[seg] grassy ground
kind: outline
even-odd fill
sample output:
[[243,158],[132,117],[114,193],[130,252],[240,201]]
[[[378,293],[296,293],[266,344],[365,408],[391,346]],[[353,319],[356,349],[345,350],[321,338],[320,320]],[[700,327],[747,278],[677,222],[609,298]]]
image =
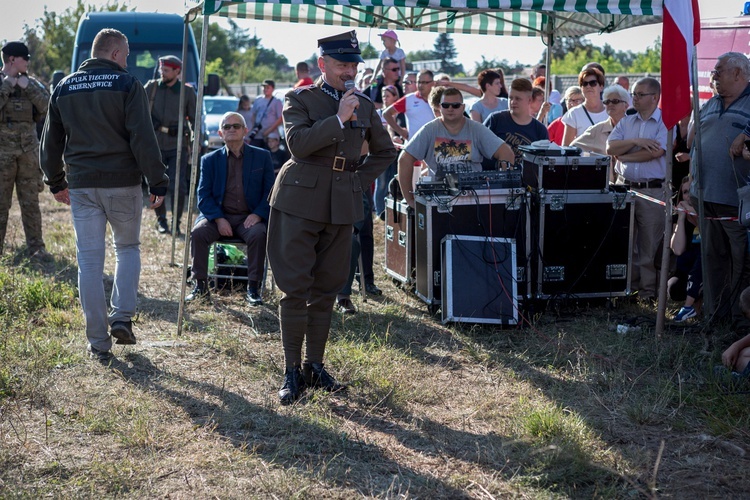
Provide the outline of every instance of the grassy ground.
[[[266,292],[264,307],[248,310],[239,294],[215,294],[212,305],[189,305],[182,336],[176,336],[181,269],[169,266],[171,241],[153,231],[153,213],[144,213],[138,346],[115,347],[116,361],[108,368],[87,359],[81,311],[77,302],[75,253],[68,211],[44,193],[45,237],[55,262],[41,265],[24,260],[18,208],[14,205],[0,277],[0,497],[339,498],[594,498],[746,498],[750,494],[748,393],[728,393],[709,375],[722,350],[737,334],[726,330],[702,331],[699,324],[672,328],[659,340],[653,334],[654,309],[623,302],[612,308],[581,303],[534,316],[532,326],[517,328],[441,325],[414,296],[393,286],[382,271],[376,278],[386,294],[364,303],[355,298],[361,313],[348,317],[336,314],[327,355],[331,371],[352,386],[346,395],[308,393],[298,404],[282,408],[276,401],[284,367],[277,316],[278,292]],[[641,333],[617,334],[613,326],[630,320],[641,324]],[[107,274],[113,271],[113,253],[109,248]],[[176,260],[181,263],[183,243],[178,241]]]

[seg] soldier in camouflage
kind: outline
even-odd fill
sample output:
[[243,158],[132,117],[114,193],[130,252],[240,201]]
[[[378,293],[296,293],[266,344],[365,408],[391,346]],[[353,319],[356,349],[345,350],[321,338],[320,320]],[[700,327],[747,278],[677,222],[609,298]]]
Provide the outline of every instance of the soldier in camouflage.
[[36,258],[48,258],[42,234],[42,219],[39,204],[39,193],[44,189],[38,156],[39,141],[37,137],[36,122],[43,119],[47,111],[49,94],[41,83],[27,74],[27,68],[30,55],[27,46],[20,42],[9,42],[2,49],[2,67],[0,74],[0,254],[3,250],[14,185],[21,210],[21,216],[29,255]]

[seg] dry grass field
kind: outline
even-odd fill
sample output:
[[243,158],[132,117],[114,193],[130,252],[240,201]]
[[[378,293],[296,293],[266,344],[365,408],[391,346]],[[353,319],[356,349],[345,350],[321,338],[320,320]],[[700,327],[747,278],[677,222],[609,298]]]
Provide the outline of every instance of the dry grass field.
[[[386,293],[363,303],[355,297],[360,314],[344,317],[336,312],[326,361],[334,374],[351,385],[347,394],[309,393],[294,406],[280,407],[276,394],[282,380],[283,360],[277,314],[278,292],[266,291],[264,307],[248,309],[241,294],[214,294],[212,304],[187,306],[183,334],[176,336],[181,269],[170,266],[170,240],[153,230],[153,213],[144,212],[137,346],[114,347],[116,359],[108,368],[88,359],[81,311],[77,300],[75,251],[68,209],[42,194],[46,242],[55,262],[42,264],[25,261],[19,211],[14,203],[0,274],[0,498],[430,498],[748,498],[750,494],[750,425],[748,391],[728,392],[710,376],[722,349],[741,332],[703,330],[699,323],[670,328],[660,340],[653,335],[654,309],[621,300],[609,309],[597,304],[566,304],[535,315],[523,329],[441,325],[414,296],[394,286],[378,266],[377,281]],[[630,321],[642,326],[639,333],[617,334],[615,325]],[[110,285],[114,254],[109,248],[106,282]],[[182,262],[183,241],[178,241],[176,261]]]

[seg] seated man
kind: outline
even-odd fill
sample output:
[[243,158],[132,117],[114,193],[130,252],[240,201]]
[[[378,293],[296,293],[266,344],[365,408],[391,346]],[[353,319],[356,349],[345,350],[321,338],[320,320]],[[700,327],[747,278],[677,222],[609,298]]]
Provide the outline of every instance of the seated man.
[[415,161],[423,160],[427,163],[430,175],[434,176],[439,172],[457,172],[482,171],[482,158],[490,157],[511,163],[515,160],[513,150],[485,126],[464,116],[463,96],[458,89],[448,88],[442,94],[440,105],[441,117],[427,124],[411,138],[399,158],[398,177],[403,195],[409,206],[414,207],[414,199],[412,186],[413,172]]
[[241,238],[247,244],[248,277],[247,300],[250,305],[262,305],[258,287],[263,274],[266,240],[266,222],[270,212],[268,197],[274,181],[274,175],[270,153],[265,150],[245,144],[243,140],[248,131],[244,118],[237,112],[228,112],[222,116],[219,132],[226,146],[202,157],[200,182],[198,189],[198,206],[200,214],[191,233],[192,275],[196,286],[184,300],[191,301],[210,297],[207,282],[208,254],[210,245],[221,237]]

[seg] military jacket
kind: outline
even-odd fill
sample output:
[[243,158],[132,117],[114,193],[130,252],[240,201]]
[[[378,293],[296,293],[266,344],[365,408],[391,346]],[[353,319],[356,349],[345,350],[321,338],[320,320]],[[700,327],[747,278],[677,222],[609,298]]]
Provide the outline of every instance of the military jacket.
[[[165,151],[176,150],[178,141],[177,132],[179,121],[179,105],[180,89],[182,84],[179,80],[171,87],[163,84],[158,80],[151,80],[145,84],[146,93],[149,99],[149,105],[158,143],[160,149]],[[196,94],[193,87],[187,85],[185,89],[185,114],[184,133],[188,135],[188,121],[194,131],[196,103]],[[164,128],[170,129],[170,132],[163,132]],[[183,146],[187,147],[187,141],[183,141]]]
[[[372,102],[364,94],[358,93],[360,105],[356,112],[357,122],[347,121],[342,129],[336,114],[340,102],[321,89],[323,82],[320,78],[316,84],[290,91],[285,98],[283,116],[287,142],[292,158],[285,163],[278,175],[270,199],[271,206],[276,210],[317,222],[336,224],[351,224],[364,218],[362,196],[363,186],[368,186],[397,158],[393,143],[384,128]],[[333,169],[335,156],[355,163],[360,157],[364,140],[369,143],[369,153],[355,171],[338,171]],[[304,160],[315,157],[316,162]]]
[[13,86],[7,80],[0,78],[1,83],[0,88],[0,149],[12,152],[25,152],[37,150],[39,145],[36,127],[36,121],[42,120],[46,114],[48,105],[49,95],[44,86],[36,79],[28,77],[29,81],[28,86],[24,89],[17,85]]

